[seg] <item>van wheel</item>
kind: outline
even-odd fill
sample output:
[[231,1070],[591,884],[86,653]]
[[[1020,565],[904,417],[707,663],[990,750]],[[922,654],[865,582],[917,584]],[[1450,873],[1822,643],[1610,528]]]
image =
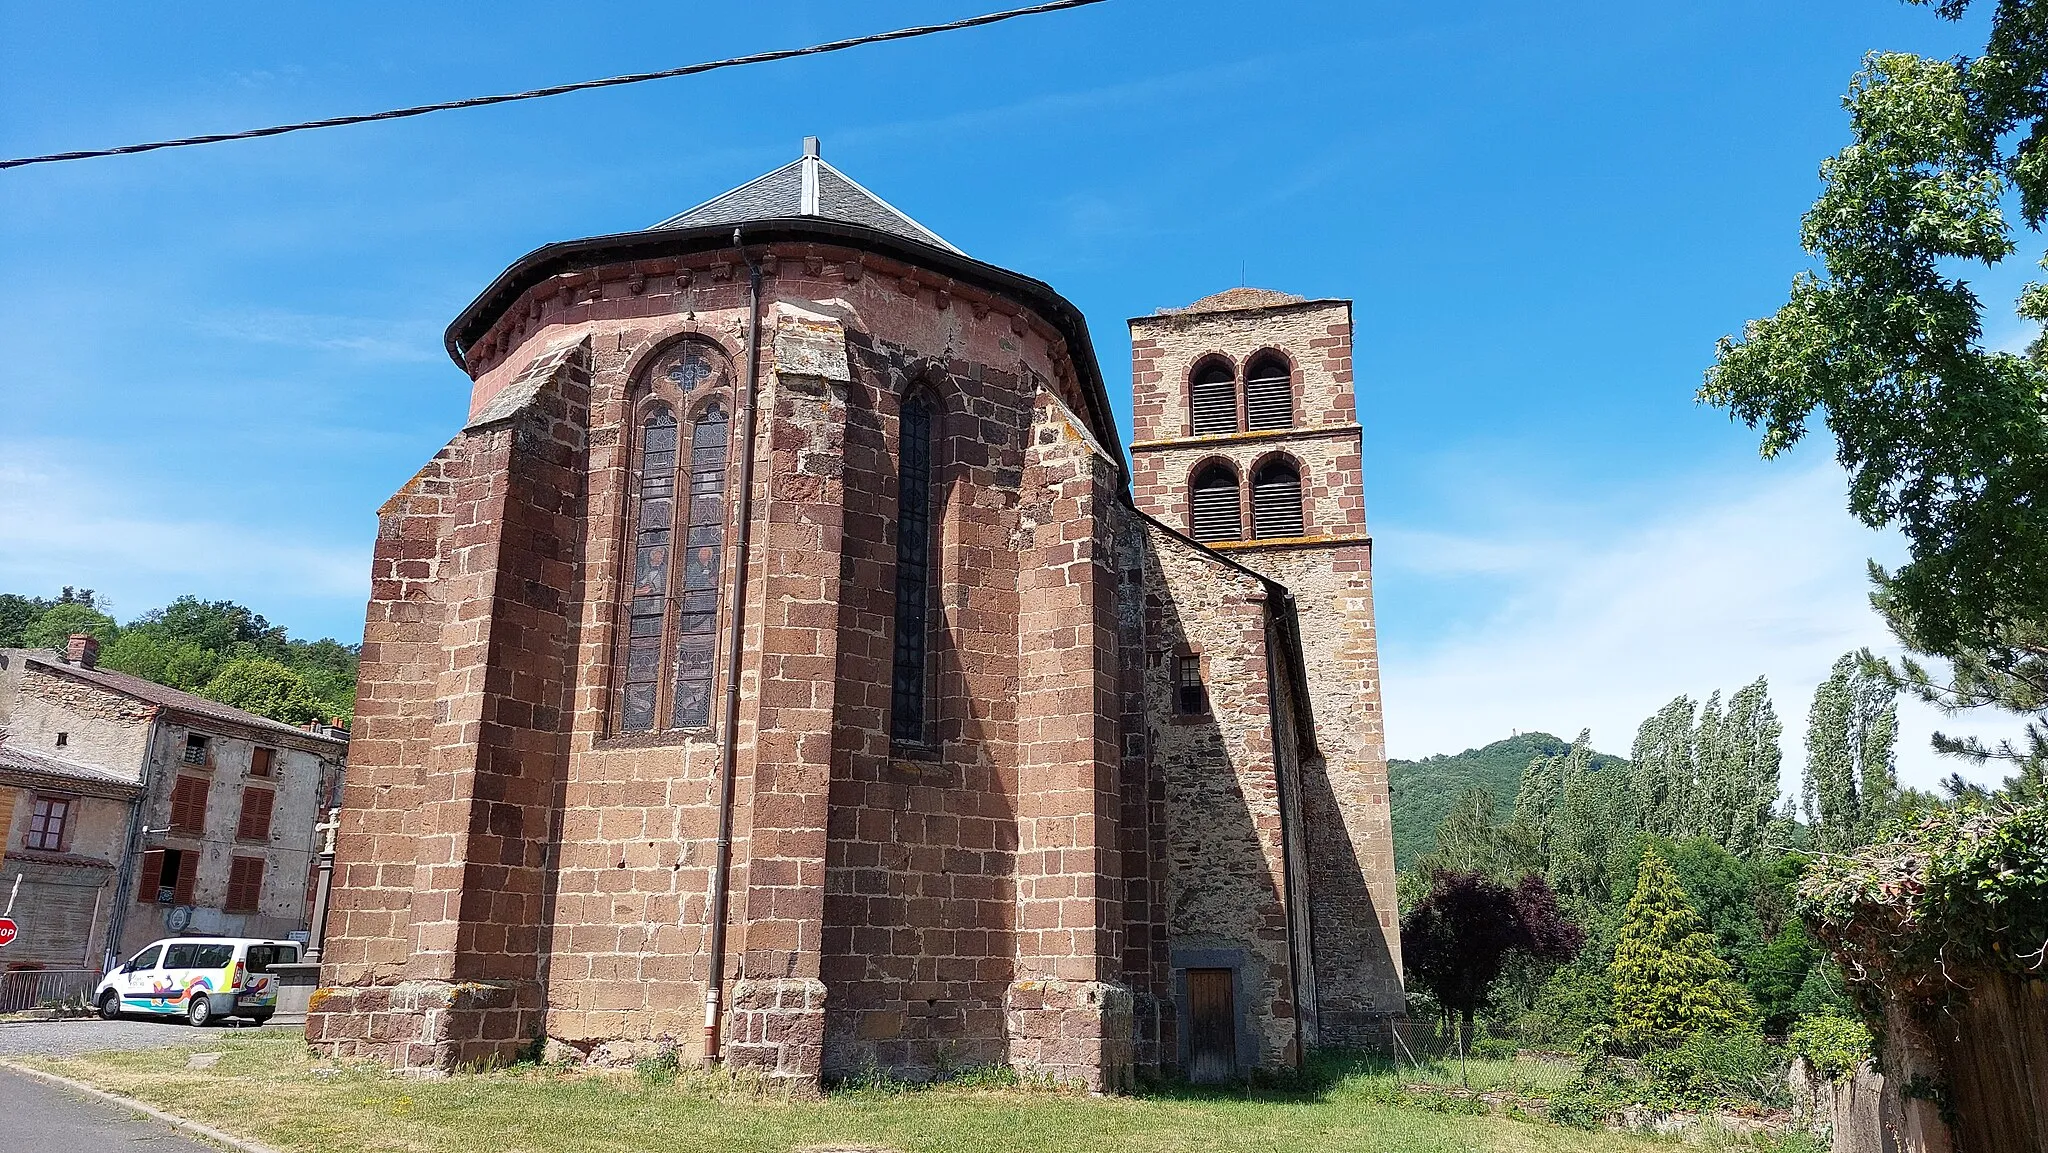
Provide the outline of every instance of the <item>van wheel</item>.
[[214,1016],[211,1006],[210,996],[203,992],[195,992],[189,996],[186,1016],[189,1024],[195,1027],[204,1028],[212,1022]]
[[110,1021],[118,1019],[121,1014],[121,999],[117,991],[109,990],[101,998],[98,1008],[99,1015],[102,1019]]

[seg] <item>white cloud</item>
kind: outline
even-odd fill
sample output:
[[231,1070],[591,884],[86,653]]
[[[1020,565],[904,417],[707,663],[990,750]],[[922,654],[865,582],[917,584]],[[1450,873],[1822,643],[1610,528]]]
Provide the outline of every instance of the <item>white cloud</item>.
[[313,314],[273,309],[213,313],[196,319],[196,328],[210,336],[326,352],[348,353],[367,361],[383,363],[432,363],[444,358],[438,331],[429,321],[393,321]]
[[[1513,529],[1458,535],[1383,524],[1376,533],[1387,723],[1392,756],[1417,757],[1485,744],[1516,731],[1544,730],[1567,738],[1590,727],[1597,748],[1626,755],[1640,720],[1680,693],[1698,700],[1718,687],[1725,696],[1760,674],[1768,676],[1777,713],[1785,725],[1785,788],[1796,792],[1803,758],[1805,720],[1813,688],[1842,653],[1867,646],[1883,654],[1898,651],[1889,631],[1868,603],[1867,559],[1895,560],[1903,551],[1896,537],[1861,528],[1845,511],[1843,476],[1831,463],[1801,469],[1784,463],[1748,470],[1740,480],[1697,480],[1665,505],[1669,512],[1620,525],[1559,501],[1541,524],[1527,519],[1529,503],[1517,508]],[[1918,702],[1901,703],[1900,768],[1906,782],[1925,786],[1955,770],[1982,779],[1991,774],[1934,754],[1927,745],[1932,730],[2003,735],[2020,727],[2003,719],[1945,718]],[[1495,592],[1475,617],[1429,636],[1403,632],[1397,597],[1450,574]]]
[[234,524],[221,518],[227,510],[210,509],[196,515],[161,511],[164,482],[117,478],[104,469],[81,470],[44,445],[0,442],[0,590],[48,595],[63,584],[88,583],[113,600],[117,617],[125,618],[189,592],[234,599],[261,609],[282,600],[351,602],[358,607],[366,600],[370,558],[363,549],[339,547],[295,533]]

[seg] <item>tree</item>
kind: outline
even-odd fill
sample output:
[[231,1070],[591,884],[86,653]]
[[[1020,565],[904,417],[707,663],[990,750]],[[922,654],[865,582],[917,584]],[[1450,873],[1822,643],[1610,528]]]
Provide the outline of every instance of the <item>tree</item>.
[[1517,799],[1514,822],[1527,829],[1536,853],[1549,862],[1546,876],[1555,891],[1582,904],[1604,902],[1611,888],[1611,860],[1637,826],[1632,798],[1620,771],[1594,767],[1590,731],[1583,731],[1565,753],[1532,761]]
[[201,691],[202,695],[212,700],[290,724],[303,724],[327,719],[324,706],[299,674],[278,662],[262,658],[245,658],[228,662]]
[[1691,698],[1679,696],[1641,724],[1631,755],[1630,784],[1641,829],[1663,837],[1681,836],[1694,811],[1695,759],[1696,755],[1695,706]]
[[26,631],[54,603],[45,598],[24,596],[17,594],[0,594],[0,648],[24,647]]
[[1807,769],[1803,789],[1806,815],[1817,845],[1825,851],[1841,851],[1869,843],[1897,805],[1898,793],[1894,762],[1897,721],[1895,694],[1889,682],[1871,669],[1867,659],[1849,653],[1836,662],[1830,676],[1817,687],[1809,716]]
[[1719,800],[1721,817],[1713,825],[1714,838],[1735,855],[1754,859],[1783,846],[1784,830],[1775,815],[1780,796],[1782,751],[1779,743],[1783,730],[1772,705],[1767,680],[1761,677],[1734,693],[1722,732],[1726,747],[1726,792]]
[[1554,892],[1539,876],[1527,875],[1512,889],[1477,872],[1441,871],[1432,874],[1430,893],[1402,919],[1403,956],[1409,978],[1431,992],[1448,1013],[1457,1013],[1466,1032],[1470,1031],[1476,1011],[1484,1006],[1509,956],[1518,955],[1553,962],[1569,961],[1583,943],[1583,932],[1563,915]]
[[41,613],[24,632],[22,643],[24,647],[64,649],[71,634],[83,633],[95,637],[103,646],[114,640],[119,630],[114,620],[88,603],[73,601],[53,605]]
[[[2022,222],[2037,231],[2048,218],[2048,7],[2037,0],[2001,0],[1993,13],[1983,55],[1942,61],[1895,53],[1869,56],[1846,96],[1853,141],[1822,167],[1823,193],[1805,218],[1801,239],[1823,268],[1795,276],[1789,300],[1774,316],[1751,322],[1741,339],[1723,338],[1699,396],[1762,432],[1762,454],[1773,458],[1803,439],[1812,415],[1821,413],[1849,479],[1849,509],[1869,527],[1898,526],[1909,541],[1910,561],[1892,573],[1873,565],[1874,601],[1909,649],[1958,662],[1957,678],[1947,687],[1909,668],[1908,676],[1937,698],[2025,710],[2039,721],[2048,625],[2048,342],[2038,339],[2021,354],[1984,348],[1984,306],[1966,278],[1971,264],[1993,267],[2017,252],[2005,206],[2015,198]],[[2048,286],[2029,284],[2015,310],[2028,321],[2048,320]],[[1939,0],[1940,16],[1960,20],[1971,0]],[[2048,748],[2038,741],[2026,754],[2038,767]]]
[[1714,952],[1713,943],[1669,864],[1656,851],[1644,854],[1634,895],[1629,904],[1610,971],[1614,989],[1615,1039],[1631,1049],[1673,1042],[1695,1032],[1739,1029],[1751,1015],[1742,989],[1731,980],[1729,965]]
[[1463,793],[1437,828],[1435,846],[1417,862],[1416,871],[1425,877],[1441,872],[1476,872],[1504,881],[1542,869],[1533,831],[1521,822],[1498,823],[1492,790],[1476,785]]

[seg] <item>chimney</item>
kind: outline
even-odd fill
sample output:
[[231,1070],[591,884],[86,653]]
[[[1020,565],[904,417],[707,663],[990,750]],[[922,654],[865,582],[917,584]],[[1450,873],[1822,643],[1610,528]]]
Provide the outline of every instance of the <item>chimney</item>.
[[75,633],[68,636],[66,656],[68,662],[89,669],[95,668],[99,651],[99,641],[89,634]]

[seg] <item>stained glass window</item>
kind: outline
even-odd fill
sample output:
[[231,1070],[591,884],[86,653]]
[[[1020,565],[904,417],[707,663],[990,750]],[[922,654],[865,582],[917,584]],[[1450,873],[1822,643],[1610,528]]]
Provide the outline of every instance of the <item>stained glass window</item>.
[[[617,732],[636,734],[709,725],[718,651],[717,623],[723,576],[723,546],[728,517],[726,482],[731,422],[721,390],[729,384],[723,357],[709,345],[690,340],[656,362],[641,381],[642,415],[635,436],[628,528],[631,544],[618,667]],[[699,413],[687,426],[678,423],[677,412]],[[706,404],[699,398],[707,389],[719,397]]]
[[903,405],[900,428],[895,640],[891,711],[891,737],[898,742],[924,744],[926,721],[926,670],[928,611],[932,405],[923,397],[914,397]]
[[689,465],[690,481],[683,578],[678,620],[671,724],[677,728],[708,725],[717,645],[716,625],[725,520],[725,485],[729,421],[723,410],[714,404],[697,419],[693,431]]
[[677,423],[667,404],[656,402],[643,421],[640,438],[632,578],[629,590],[628,621],[620,725],[624,732],[645,732],[654,728],[669,590],[677,464]]

